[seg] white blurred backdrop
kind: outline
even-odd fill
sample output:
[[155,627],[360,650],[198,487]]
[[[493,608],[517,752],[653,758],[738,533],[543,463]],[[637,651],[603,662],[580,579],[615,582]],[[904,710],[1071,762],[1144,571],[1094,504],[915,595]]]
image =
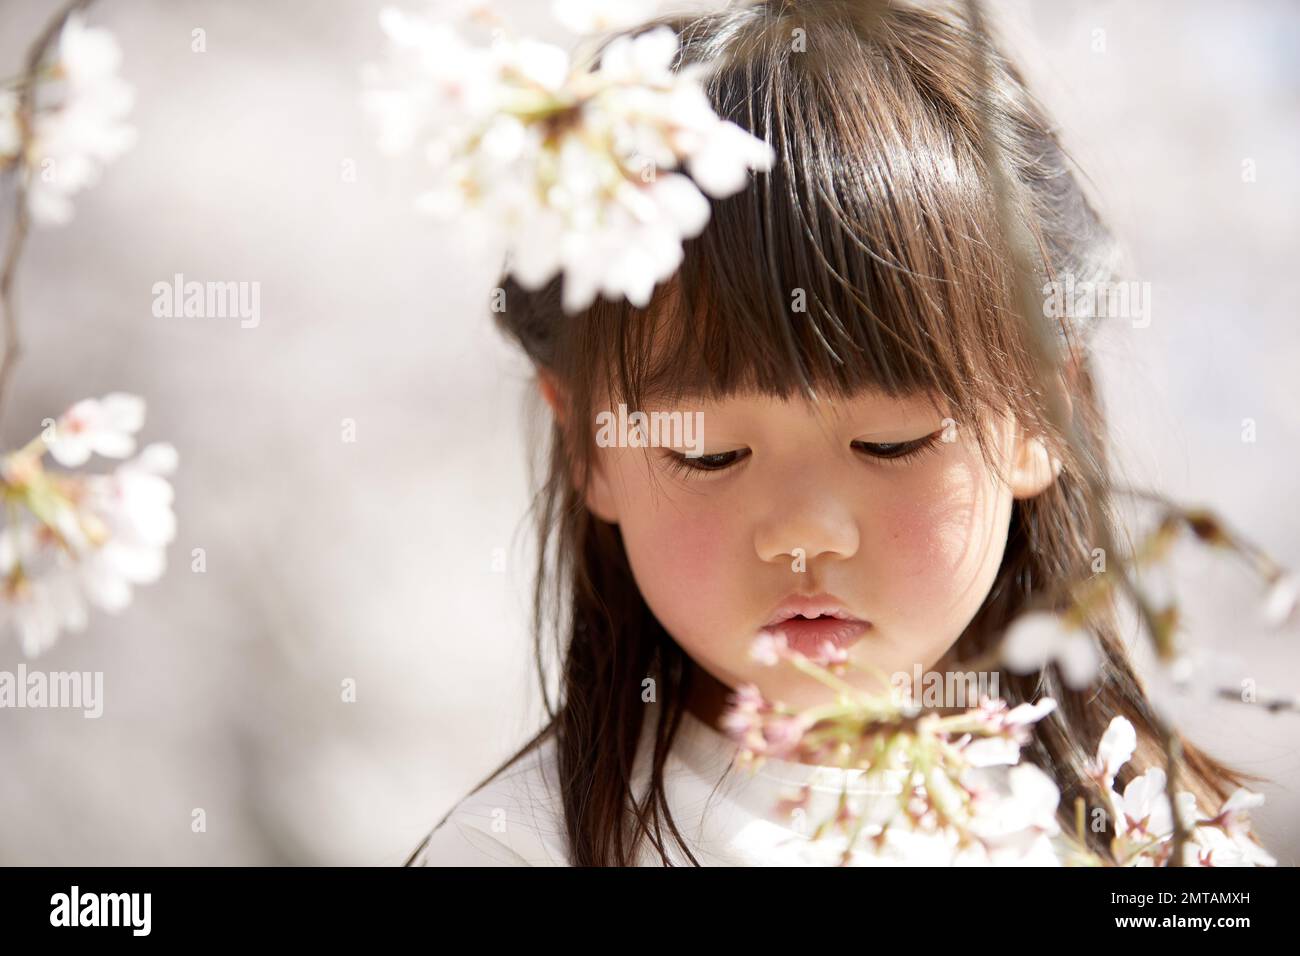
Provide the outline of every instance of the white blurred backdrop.
[[[451,805],[541,725],[527,624],[531,564],[526,432],[528,365],[497,337],[485,306],[496,263],[477,259],[410,209],[419,181],[375,150],[375,130],[358,105],[360,67],[383,54],[377,2],[100,2],[87,19],[114,32],[124,51],[123,75],[136,88],[137,145],[76,200],[72,224],[33,232],[19,275],[18,297],[26,352],[5,405],[3,447],[22,445],[75,399],[125,390],[149,401],[142,441],[171,440],[181,455],[174,481],[179,528],[166,575],[119,617],[94,612],[87,633],[66,635],[28,668],[104,672],[104,717],[59,710],[0,710],[0,864],[398,864]],[[1108,324],[1097,349],[1113,431],[1130,479],[1215,508],[1289,566],[1300,568],[1297,274],[1300,148],[1300,8],[1289,2],[1039,0],[996,5],[1030,75],[1131,251],[1135,278],[1152,283],[1151,325]],[[1257,680],[1262,694],[1300,694],[1300,636],[1257,623],[1258,587],[1237,564],[1189,550],[1178,579],[1192,637],[1213,653],[1213,681]],[[1239,768],[1270,778],[1254,819],[1281,863],[1300,863],[1300,714],[1172,697],[1170,706],[1192,739]],[[261,283],[261,320],[154,318],[152,285],[174,277]],[[48,0],[6,0],[0,8],[0,72],[10,76],[56,5]],[[501,2],[525,24],[541,23],[541,4]],[[24,662],[16,640],[0,642],[0,671]],[[207,52],[190,52],[193,29],[206,31]],[[207,832],[191,832],[194,809],[206,812]],[[204,549],[206,572],[191,571],[193,550]],[[1241,440],[1245,418],[1256,421],[1256,441]],[[346,680],[356,681],[356,702],[340,700]]]

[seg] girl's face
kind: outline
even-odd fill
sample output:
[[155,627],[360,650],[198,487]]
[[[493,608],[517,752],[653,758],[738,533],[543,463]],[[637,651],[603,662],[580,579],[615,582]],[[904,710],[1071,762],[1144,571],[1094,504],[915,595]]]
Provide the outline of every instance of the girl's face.
[[[587,506],[600,518],[618,524],[641,595],[663,626],[695,662],[728,688],[752,681],[766,697],[800,709],[828,700],[826,687],[788,665],[766,666],[749,658],[752,642],[791,596],[830,596],[870,627],[846,650],[850,659],[886,675],[930,669],[952,646],[980,607],[993,583],[1006,542],[1013,498],[1034,495],[1051,483],[1054,464],[1041,443],[1022,439],[1010,416],[992,429],[1010,481],[1002,484],[984,461],[969,430],[925,397],[902,399],[868,391],[850,400],[813,402],[752,396],[643,410],[702,413],[703,441],[690,447],[704,457],[688,458],[684,443],[646,448],[598,442]],[[846,678],[860,687],[881,689],[875,679],[852,667]]]

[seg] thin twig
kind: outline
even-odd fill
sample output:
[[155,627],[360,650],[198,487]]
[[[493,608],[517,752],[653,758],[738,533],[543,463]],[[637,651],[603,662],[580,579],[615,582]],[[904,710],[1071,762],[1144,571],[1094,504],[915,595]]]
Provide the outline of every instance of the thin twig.
[[1228,686],[1224,686],[1217,689],[1217,696],[1221,699],[1251,706],[1264,708],[1271,713],[1277,713],[1288,711],[1300,713],[1300,698],[1292,696],[1282,696],[1266,700],[1246,701],[1242,699],[1240,689]]
[[[1206,508],[1188,507],[1159,492],[1126,485],[1111,485],[1112,493],[1144,501],[1164,509],[1166,513],[1191,527],[1200,535],[1214,538],[1211,542],[1227,548],[1240,556],[1258,574],[1271,583],[1285,571],[1263,547],[1234,528],[1230,528],[1223,518]],[[1205,525],[1206,521],[1212,523],[1208,531]]]
[[18,264],[29,230],[30,221],[27,203],[27,175],[24,160],[34,135],[35,90],[42,63],[51,47],[55,44],[67,20],[73,13],[88,7],[94,0],[69,0],[49,22],[28,50],[24,71],[18,82],[19,97],[16,116],[22,141],[18,160],[15,164],[15,211],[0,275],[0,310],[3,314],[3,356],[0,360],[0,425],[3,420],[4,399],[16,364],[22,353],[14,296],[14,285]]

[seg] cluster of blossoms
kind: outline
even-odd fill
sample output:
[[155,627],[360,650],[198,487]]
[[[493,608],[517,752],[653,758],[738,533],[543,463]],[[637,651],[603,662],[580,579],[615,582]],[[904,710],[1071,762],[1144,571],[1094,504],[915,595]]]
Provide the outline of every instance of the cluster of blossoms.
[[[130,605],[133,586],[157,581],[165,569],[165,548],[175,535],[172,488],[166,478],[176,468],[177,454],[169,444],[149,444],[137,456],[135,435],[144,423],[145,403],[133,395],[117,393],[78,402],[23,447],[0,457],[0,486],[5,508],[0,535],[0,628],[14,632],[26,656],[36,656],[52,645],[65,630],[84,631],[91,605],[115,613]],[[28,70],[0,89],[0,173],[16,177],[27,213],[40,225],[61,225],[73,218],[72,196],[96,182],[103,167],[134,145],[135,131],[124,122],[133,105],[134,92],[120,77],[121,50],[109,30],[87,27],[80,12],[61,12],[29,55]],[[81,468],[93,454],[123,461],[111,473],[95,475],[45,469],[45,454],[67,470]],[[12,280],[24,231],[17,228],[6,261],[5,285]],[[6,351],[15,345],[6,334]]]
[[[1055,817],[1060,795],[1051,780],[1037,766],[1019,761],[1033,725],[1057,706],[1051,698],[1009,709],[1004,701],[985,698],[973,711],[949,716],[925,712],[904,697],[868,694],[839,679],[849,662],[841,650],[827,646],[813,660],[790,648],[781,634],[765,634],[756,641],[751,654],[757,661],[771,665],[783,660],[826,683],[837,692],[834,703],[796,713],[765,700],[756,686],[746,683],[735,690],[723,727],[740,748],[741,762],[757,766],[770,757],[862,771],[856,782],[888,797],[858,803],[846,789],[834,817],[818,826],[813,840],[835,835],[846,839],[839,857],[842,864],[898,861],[942,865],[1015,865],[1052,863],[1057,859],[1052,841],[1061,832]],[[806,785],[796,798],[782,802],[779,811],[785,815],[808,806],[812,791]]]
[[[78,12],[66,19],[49,63],[41,64],[36,75],[21,78],[16,88],[0,88],[0,172],[16,167],[24,179],[28,208],[34,221],[47,225],[64,224],[73,217],[72,196],[97,181],[102,167],[133,146],[137,134],[123,121],[133,106],[134,91],[118,74],[122,53],[112,34],[103,28],[88,28]],[[31,115],[24,115],[21,88],[30,82]]]
[[[1051,698],[1011,707],[1003,700],[984,697],[976,708],[952,715],[925,712],[907,699],[864,692],[841,679],[849,663],[842,652],[828,647],[813,660],[790,648],[781,635],[766,634],[755,642],[752,656],[761,663],[787,662],[837,691],[835,702],[796,713],[766,700],[754,684],[743,684],[732,696],[723,726],[739,747],[742,762],[756,767],[769,757],[860,771],[871,792],[886,798],[856,801],[846,787],[834,815],[818,824],[812,840],[831,837],[841,865],[898,862],[955,865],[1165,865],[1171,852],[1173,832],[1163,770],[1154,767],[1128,784],[1122,796],[1113,790],[1115,774],[1131,757],[1136,744],[1135,730],[1125,718],[1115,717],[1100,744],[1093,774],[1110,801],[1115,833],[1109,861],[1087,850],[1082,832],[1073,835],[1058,825],[1059,787],[1044,771],[1020,758],[1037,722],[1051,714],[1057,705]],[[1250,838],[1246,811],[1263,803],[1263,796],[1241,789],[1226,801],[1216,817],[1202,817],[1191,793],[1180,793],[1177,800],[1192,836],[1183,847],[1188,865],[1273,865],[1273,859]],[[798,796],[781,802],[777,810],[783,817],[810,806],[811,786],[804,786]]]
[[[363,102],[381,124],[381,150],[398,154],[418,144],[433,170],[433,185],[416,203],[422,210],[456,223],[460,234],[505,247],[512,276],[532,290],[563,273],[563,307],[572,313],[590,305],[599,294],[645,306],[656,284],[672,275],[683,259],[682,241],[701,233],[711,215],[707,196],[724,197],[744,189],[752,171],[770,170],[775,158],[770,145],[714,113],[703,86],[708,66],[697,63],[673,69],[679,50],[678,36],[665,26],[610,41],[592,70],[574,65],[566,49],[495,29],[491,43],[475,45],[455,22],[412,15],[388,7],[380,18],[392,50],[388,65],[370,68]],[[559,22],[580,34],[627,25],[600,14],[605,5],[576,0],[554,6]],[[483,3],[471,5],[480,20],[491,17]],[[651,4],[638,3],[626,12],[644,16]]]
[[[1174,825],[1166,788],[1165,770],[1156,766],[1130,781],[1121,795],[1114,788],[1114,779],[1120,768],[1131,759],[1136,746],[1136,735],[1132,723],[1121,717],[1113,718],[1099,745],[1093,775],[1106,794],[1116,826],[1110,854],[1121,865],[1150,866],[1167,865],[1172,854]],[[1216,816],[1203,815],[1192,792],[1179,792],[1175,801],[1181,820],[1191,833],[1183,848],[1183,866],[1274,866],[1277,861],[1250,837],[1248,811],[1265,803],[1263,796],[1240,787],[1225,801]]]
[[[63,630],[84,630],[88,604],[116,613],[131,603],[133,585],[155,582],[165,570],[165,548],[175,535],[172,487],[166,478],[178,464],[176,450],[167,443],[149,444],[137,456],[135,434],[144,422],[145,402],[134,396],[118,393],[78,402],[24,447],[0,461],[0,485],[6,509],[0,542],[0,626],[13,628],[26,655],[35,656],[54,643]],[[47,452],[59,464],[71,469],[86,464],[92,453],[124,461],[108,475],[46,471],[42,461]]]

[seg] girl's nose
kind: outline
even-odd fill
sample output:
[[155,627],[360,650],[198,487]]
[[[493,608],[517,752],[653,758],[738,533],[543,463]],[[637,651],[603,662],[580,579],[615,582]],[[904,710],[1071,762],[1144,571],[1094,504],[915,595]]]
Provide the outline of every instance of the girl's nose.
[[831,496],[815,495],[774,501],[770,511],[756,526],[754,540],[756,553],[764,562],[780,562],[789,561],[801,555],[808,561],[824,555],[847,559],[857,552],[860,542],[857,520],[845,503]]

